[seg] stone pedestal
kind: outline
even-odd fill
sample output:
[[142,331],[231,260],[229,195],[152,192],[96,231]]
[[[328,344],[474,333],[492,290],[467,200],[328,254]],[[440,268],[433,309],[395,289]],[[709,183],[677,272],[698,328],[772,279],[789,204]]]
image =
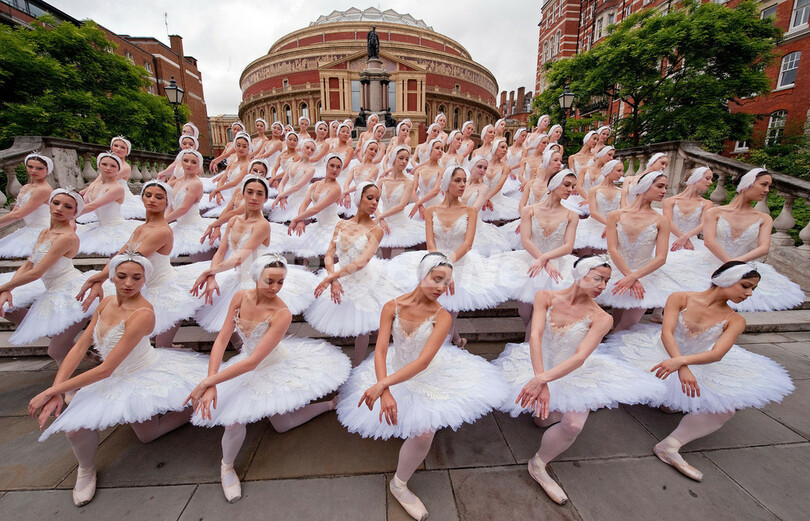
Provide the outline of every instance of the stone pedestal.
[[363,86],[363,97],[364,107],[367,111],[374,112],[384,111],[387,107],[387,90],[390,79],[390,73],[384,69],[382,60],[378,58],[370,58],[367,62],[367,67],[360,74],[361,82]]

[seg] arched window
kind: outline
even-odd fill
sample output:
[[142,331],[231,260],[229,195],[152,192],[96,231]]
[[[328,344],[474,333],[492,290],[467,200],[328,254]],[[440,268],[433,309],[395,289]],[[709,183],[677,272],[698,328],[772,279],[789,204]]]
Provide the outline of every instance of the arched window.
[[437,115],[440,113],[445,113],[446,115],[446,109],[444,105],[439,105]]
[[472,121],[472,113],[469,109],[467,112],[466,121]]
[[766,134],[765,145],[768,146],[778,144],[783,134],[786,120],[787,111],[783,110],[778,110],[770,114],[770,116]]
[[320,120],[321,116],[320,117],[322,110],[322,104],[319,100],[316,106],[316,111],[315,118],[316,120]]
[[426,120],[430,122],[432,122],[431,113],[429,104],[425,104],[425,110]]
[[506,131],[504,135],[504,137],[509,145],[513,144],[512,143],[511,138],[511,133],[510,131]]
[[780,88],[794,86],[795,84],[801,53],[799,50],[785,55],[782,60],[777,88]]
[[286,104],[285,104],[283,109],[284,111],[285,122],[284,120],[285,125],[291,125],[292,123],[292,117],[290,105]]
[[265,111],[263,107],[261,110],[260,108],[260,118],[263,119],[265,118]]
[[301,117],[305,117],[310,120],[308,105],[304,102],[299,105],[299,113]]
[[272,120],[270,123],[272,126],[272,123],[278,120],[277,113],[277,111],[275,107],[272,107],[271,110],[271,116]]
[[458,130],[459,126],[459,109],[455,108],[453,112],[453,128]]

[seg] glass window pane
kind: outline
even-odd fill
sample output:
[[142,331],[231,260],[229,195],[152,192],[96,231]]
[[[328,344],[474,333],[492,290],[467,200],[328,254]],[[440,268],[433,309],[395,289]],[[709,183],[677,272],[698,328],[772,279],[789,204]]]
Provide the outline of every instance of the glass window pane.
[[353,80],[351,83],[351,94],[352,112],[359,112],[361,105],[361,84],[359,80]]

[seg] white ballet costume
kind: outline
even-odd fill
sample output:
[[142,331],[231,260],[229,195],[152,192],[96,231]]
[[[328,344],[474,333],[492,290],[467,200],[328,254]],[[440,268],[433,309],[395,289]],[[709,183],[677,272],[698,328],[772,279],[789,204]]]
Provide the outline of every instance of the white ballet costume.
[[[699,277],[685,257],[668,256],[665,264],[651,273],[639,279],[644,289],[644,299],[636,299],[629,290],[621,295],[612,295],[612,289],[624,276],[611,259],[612,276],[605,290],[595,300],[601,305],[627,309],[664,307],[670,294],[677,291],[690,291],[699,290]],[[623,223],[618,222],[617,227],[619,251],[629,268],[634,271],[645,265],[654,258],[658,230],[655,221],[644,228],[634,240],[630,239],[624,229]],[[686,260],[680,263],[678,259]]]
[[[374,355],[370,356],[352,371],[347,382],[341,387],[337,409],[338,420],[350,431],[367,438],[409,438],[448,427],[456,430],[465,423],[472,423],[500,405],[507,396],[507,385],[499,371],[484,359],[444,342],[427,368],[405,381],[388,387],[397,404],[397,425],[390,425],[380,418],[380,399],[375,402],[371,411],[365,405],[357,406],[365,390],[377,383]],[[392,374],[419,357],[433,330],[436,318],[430,317],[418,324],[402,320],[397,311],[392,326],[393,344],[389,346],[386,361],[387,374]]]
[[[435,177],[431,179],[429,184],[426,184],[424,177],[420,174],[417,185],[417,195],[420,199],[426,195],[433,187],[436,180]],[[435,197],[423,203],[423,208],[426,208],[440,204],[443,199],[443,195],[440,189]],[[413,217],[415,218],[422,219],[418,213]],[[436,175],[442,175],[440,173]],[[409,208],[408,212],[410,212]]]
[[[204,419],[197,413],[190,419],[194,425],[207,427],[252,423],[266,417],[293,411],[335,390],[348,378],[351,368],[351,361],[339,348],[324,341],[289,336],[282,339],[264,359],[260,361],[256,368],[217,385],[217,407],[211,410],[211,419]],[[242,341],[240,352],[222,365],[220,371],[251,356],[258,344],[270,327],[270,321],[250,322],[240,318],[238,311],[235,317],[235,329]]]
[[[425,226],[424,221],[409,217],[413,205],[407,205],[402,211],[386,217],[385,221],[390,229],[390,233],[385,233],[381,241],[381,247],[404,248],[411,247],[425,242]],[[380,211],[384,212],[400,203],[402,199],[405,185],[404,180],[391,190],[392,182],[383,182],[381,186]]]
[[[651,401],[652,406],[663,406],[688,413],[722,413],[749,407],[761,407],[771,402],[779,402],[795,389],[789,374],[781,365],[766,357],[733,345],[721,360],[707,364],[694,364],[687,366],[696,378],[700,391],[700,396],[690,397],[683,392],[677,372],[672,374],[662,381],[664,390]],[[637,324],[628,330],[612,336],[598,348],[598,352],[614,356],[619,360],[649,374],[651,369],[661,362],[670,358],[661,341],[661,326]],[[701,331],[691,331],[684,321],[684,309],[680,313],[675,327],[674,336],[679,352],[684,356],[697,354],[711,350],[723,332],[725,322],[720,322]]]
[[[95,301],[86,312],[82,311],[82,303],[78,302],[75,298],[87,277],[97,272],[82,272],[74,267],[72,259],[61,256],[40,278],[44,291],[38,292],[39,283],[36,282],[16,289],[12,296],[23,294],[22,301],[13,300],[14,307],[21,307],[27,299],[30,304],[27,314],[9,338],[10,343],[17,346],[29,344],[42,337],[52,337],[61,333],[74,324],[91,315],[97,306]],[[51,246],[51,240],[44,240],[35,247],[29,261],[36,265],[44,258]],[[34,291],[39,293],[31,299]]]
[[[472,249],[483,256],[489,256],[510,250],[510,246],[501,229],[493,224],[484,222],[481,218],[481,212],[479,212],[476,224],[476,231]],[[470,206],[474,203],[478,196],[478,192],[472,192],[466,201],[462,198],[464,203]]]
[[200,179],[203,185],[203,191],[205,195],[213,191],[216,187],[216,182],[212,179],[216,176],[200,176]]
[[[386,303],[402,293],[401,288],[395,285],[390,268],[390,262],[376,257],[372,257],[362,269],[339,278],[338,281],[343,289],[340,305],[332,301],[330,288],[326,289],[304,313],[306,321],[316,329],[330,336],[348,337],[362,335],[378,329],[382,308]],[[336,254],[339,262],[333,267],[336,271],[358,259],[364,251],[369,240],[368,232],[350,240],[343,237],[344,227],[338,233],[336,240]],[[324,269],[317,273],[319,279],[323,279],[327,274]]]
[[[672,208],[673,220],[673,224],[684,233],[690,231],[700,225],[702,217],[703,204],[699,204],[693,211],[688,214],[682,213],[675,201]],[[696,236],[693,236],[689,239],[694,247],[694,251],[708,253],[703,241]],[[677,237],[673,234],[671,234],[670,241],[670,247]]]
[[[328,156],[328,152],[320,159],[314,163],[315,171],[313,175],[313,180],[320,180],[325,178],[326,168],[326,157]],[[323,146],[328,146],[324,143],[316,148],[315,154],[320,153]]]
[[[220,192],[220,194],[223,198],[221,203],[216,203],[216,199],[204,196],[198,204],[203,217],[215,218],[220,216],[222,212],[230,201],[235,191],[239,186],[226,189]],[[225,183],[228,183],[235,179],[240,173],[241,169],[241,165],[237,165],[226,178]],[[212,192],[216,187],[216,183],[212,189]]]
[[[511,283],[505,279],[498,266],[472,249],[460,259],[453,262],[453,278],[455,291],[453,295],[444,294],[438,300],[446,310],[453,312],[468,311],[491,308],[511,298]],[[448,256],[458,249],[464,241],[468,220],[466,211],[448,229],[444,229],[437,215],[433,213],[434,239],[436,250]],[[428,252],[423,250],[405,252],[395,257],[391,262],[403,291],[410,291],[418,285],[417,268],[422,259]]]
[[[563,289],[570,286],[573,282],[573,265],[577,258],[569,254],[549,260],[560,272],[564,278],[557,282],[550,276],[545,268],[537,276],[531,277],[528,272],[531,266],[536,260],[525,248],[492,256],[489,260],[501,273],[502,278],[511,285],[511,298],[529,304],[533,303],[535,295],[539,290],[550,290]],[[564,245],[568,219],[564,219],[549,235],[545,235],[544,230],[535,217],[531,217],[532,225],[531,238],[532,242],[541,252],[546,253]]]
[[[523,249],[520,233],[518,231],[520,224],[520,218],[502,225],[498,227],[501,232],[502,236],[506,241],[510,249],[515,250]],[[526,206],[530,206],[537,203],[534,192],[528,187],[526,188],[530,190],[527,201]],[[542,198],[545,199],[547,195]]]
[[[661,395],[663,388],[659,380],[649,373],[622,362],[611,356],[595,352],[586,358],[581,366],[564,376],[548,383],[550,397],[549,410],[563,413],[593,411],[603,407],[614,408],[620,403],[629,404],[647,403]],[[502,371],[510,387],[510,391],[505,401],[500,406],[500,410],[516,417],[523,412],[532,413],[531,409],[515,403],[522,389],[535,375],[531,361],[530,344],[526,342],[519,344],[509,343],[493,364]],[[571,357],[588,332],[591,326],[591,316],[586,316],[579,320],[563,327],[555,327],[550,320],[551,308],[546,313],[542,344],[543,367],[546,372]]]
[[[517,178],[512,179],[511,175],[504,184],[501,193],[507,196],[512,196],[516,193],[520,193],[521,182],[517,177],[517,171],[511,170]],[[504,159],[507,166],[511,169],[517,166],[521,159],[522,153],[512,154],[511,146],[507,151],[506,157]]]
[[[113,372],[110,376],[79,389],[69,405],[43,433],[38,440],[43,441],[56,432],[84,429],[103,430],[113,425],[143,422],[158,414],[183,410],[186,399],[199,382],[207,375],[207,356],[171,349],[156,349],[151,346],[148,336],[144,336]],[[102,358],[106,358],[124,335],[126,320],[110,327],[99,319],[93,332],[94,345]]]
[[[274,209],[269,211],[268,220],[278,223],[289,222],[298,215],[300,206],[306,197],[308,185],[302,187],[297,191],[290,194],[286,197],[286,205],[283,209],[279,203]],[[287,175],[287,179],[284,190],[287,190],[296,184],[305,173],[305,169],[298,168],[293,170],[285,170]],[[265,212],[269,209],[272,203],[269,199],[265,206]],[[284,164],[290,164],[289,160]]]
[[[201,307],[195,314],[195,320],[199,326],[210,332],[219,332],[225,322],[231,301],[234,296],[239,290],[253,289],[257,286],[250,274],[250,267],[255,259],[267,252],[267,248],[260,244],[243,262],[240,266],[224,272],[216,273],[215,278],[220,290],[220,294],[214,296],[212,304]],[[282,288],[278,295],[285,303],[292,314],[299,314],[308,308],[314,300],[314,290],[318,283],[318,278],[302,266],[288,265],[287,272]],[[227,258],[241,249],[252,233],[252,229],[242,235],[239,241],[235,242],[233,235],[229,235],[230,243]],[[190,265],[208,267],[210,263],[206,262]]]
[[[573,211],[581,216],[589,215],[590,211],[588,201],[582,195],[576,194],[571,194],[570,196],[562,201],[563,206]],[[591,180],[591,176],[586,173],[583,182],[583,188],[589,192],[594,187],[598,186],[604,180],[604,176],[600,173],[595,180]],[[580,203],[584,201],[586,204],[580,206]]]
[[[729,302],[730,306],[737,311],[745,312],[754,311],[773,311],[790,309],[800,305],[804,302],[805,296],[800,286],[778,271],[771,265],[757,261],[753,262],[761,278],[759,283],[751,296],[739,304]],[[757,247],[761,219],[753,223],[738,237],[734,237],[732,229],[728,222],[723,216],[719,216],[716,228],[716,240],[725,251],[732,259],[744,255]],[[698,263],[692,262],[692,269],[701,274],[701,289],[707,289],[710,285],[710,276],[722,263],[708,249],[701,255],[683,255],[693,261],[697,259]]]
[[[513,198],[505,196],[502,190],[490,198],[493,208],[493,210],[485,209],[480,212],[482,220],[489,222],[498,221],[507,221],[519,219],[520,215],[519,202]],[[501,176],[505,175],[505,168],[498,176],[490,180],[485,176],[483,180],[490,190],[497,185],[500,181]]]
[[[304,232],[299,236],[294,233],[285,237],[285,250],[293,253],[298,257],[316,257],[325,255],[333,235],[335,227],[340,220],[338,213],[338,205],[335,201],[312,217],[316,221],[306,225]],[[324,190],[320,195],[311,194],[311,205],[316,205],[322,196],[326,196],[327,190]]]
[[132,220],[125,220],[121,213],[122,204],[112,201],[95,210],[99,222],[77,225],[76,232],[80,240],[79,254],[90,254],[111,255],[117,253],[128,240],[134,231],[143,222]]
[[126,219],[145,219],[146,211],[141,198],[132,193],[126,180],[120,179],[116,182],[124,188],[124,193],[125,195],[123,204],[121,206],[121,215]]
[[[48,205],[44,203],[23,218],[24,226],[14,231],[8,235],[0,239],[0,258],[25,258],[30,256],[41,232],[50,226],[50,214]],[[33,190],[28,190],[19,198],[15,206],[19,208],[25,205],[32,195]]]
[[[219,239],[212,246],[207,242],[199,243],[208,226],[213,223],[214,219],[203,218],[200,214],[198,201],[192,205],[185,214],[178,217],[175,222],[170,225],[173,232],[173,247],[170,257],[175,258],[181,255],[192,255],[209,251],[219,245]],[[187,186],[175,192],[173,199],[173,208],[181,208],[188,193]]]
[[[601,250],[607,250],[607,242],[604,236],[606,226],[592,217],[590,217],[579,221],[575,243],[575,248],[593,248]],[[621,194],[618,190],[612,199],[608,199],[603,193],[597,191],[595,198],[598,213],[606,218],[609,213],[619,209],[621,200]]]
[[[195,313],[203,304],[203,300],[191,295],[190,289],[205,267],[200,264],[193,264],[180,267],[176,269],[171,265],[169,256],[155,252],[148,257],[154,269],[151,276],[142,289],[142,295],[153,305],[155,316],[155,327],[151,336],[158,335],[167,331],[180,321],[193,317]],[[114,288],[104,288],[108,294],[114,294]]]

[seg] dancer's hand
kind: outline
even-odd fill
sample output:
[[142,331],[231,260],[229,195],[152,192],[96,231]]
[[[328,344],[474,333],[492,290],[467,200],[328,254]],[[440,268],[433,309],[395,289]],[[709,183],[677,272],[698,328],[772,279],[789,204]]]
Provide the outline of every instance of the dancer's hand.
[[494,206],[492,202],[490,200],[486,200],[488,201],[483,205],[482,210],[490,210],[490,211],[494,210]]
[[678,358],[670,358],[663,361],[651,369],[651,372],[654,372],[657,378],[664,379],[684,366],[683,362]]
[[89,292],[85,291],[86,282],[80,291],[79,295],[76,296],[78,301],[87,292],[86,298],[82,301],[82,308],[83,312],[87,312],[96,298],[100,301],[104,298],[103,286],[101,282],[96,282],[90,285]]
[[455,294],[455,287],[454,280],[451,279],[450,284],[449,282],[448,288],[446,293],[451,296]]
[[331,282],[330,292],[331,290],[331,297],[332,301],[339,305],[341,302],[341,297],[343,293],[342,286],[338,280],[335,280]]
[[349,209],[351,208],[351,194],[347,193],[343,197],[340,204],[341,204],[344,208]]
[[535,259],[531,265],[527,272],[531,277],[535,277],[540,274],[543,268],[548,266],[548,258],[542,255]]
[[215,385],[207,388],[201,397],[197,406],[196,409],[203,419],[209,420],[212,418],[211,411],[212,409],[216,409],[217,403],[217,390]]
[[612,294],[617,296],[625,294],[629,291],[634,298],[641,300],[644,296],[644,289],[641,284],[634,276],[630,275],[623,278],[617,282],[612,290]]
[[586,200],[584,200],[579,202],[578,206],[580,206],[580,207],[588,205],[590,203]]
[[9,309],[13,308],[12,296],[10,291],[5,291],[0,294],[0,317],[4,317],[6,309],[4,308],[4,304],[8,304]]
[[28,404],[28,414],[33,417],[37,416],[42,408],[46,406],[51,400],[55,395],[51,392],[51,388],[49,388],[33,397]]
[[606,229],[604,229],[601,235],[601,238],[604,239],[606,238]]
[[545,263],[545,268],[550,277],[556,282],[560,282],[563,278],[562,274],[556,266],[550,262]]
[[409,214],[409,217],[412,218],[419,212],[420,216],[423,216],[423,213],[422,206],[418,204],[414,205],[414,206]]
[[681,249],[694,250],[694,246],[689,238],[684,237],[680,237],[674,241],[671,247],[671,251],[676,251]]
[[681,382],[682,390],[687,396],[693,397],[700,397],[700,389],[695,377],[689,368],[684,365],[678,371],[679,378]]
[[386,387],[378,382],[366,390],[361,397],[358,407],[365,403],[369,410],[373,410],[373,405],[376,401],[383,393],[386,389]]
[[379,219],[378,224],[382,229],[386,235],[390,235],[391,231],[389,226],[384,219]]
[[525,408],[529,408],[534,414],[544,420],[547,419],[549,412],[550,392],[547,384],[535,376],[524,386],[515,402]]
[[305,225],[303,221],[299,220],[293,219],[288,227],[288,235],[293,235],[293,233],[298,236],[301,236],[305,230]]
[[221,236],[220,227],[218,226],[209,225],[206,229],[203,235],[200,240],[200,244],[204,244],[208,237],[209,244],[213,244],[213,242]]
[[379,420],[382,423],[384,416],[386,421],[390,425],[397,425],[397,404],[395,400],[388,389],[386,389],[381,396],[381,410]]
[[41,431],[44,429],[48,419],[51,415],[57,418],[60,414],[64,403],[61,395],[55,395],[44,405],[41,412],[38,417],[38,425]]

